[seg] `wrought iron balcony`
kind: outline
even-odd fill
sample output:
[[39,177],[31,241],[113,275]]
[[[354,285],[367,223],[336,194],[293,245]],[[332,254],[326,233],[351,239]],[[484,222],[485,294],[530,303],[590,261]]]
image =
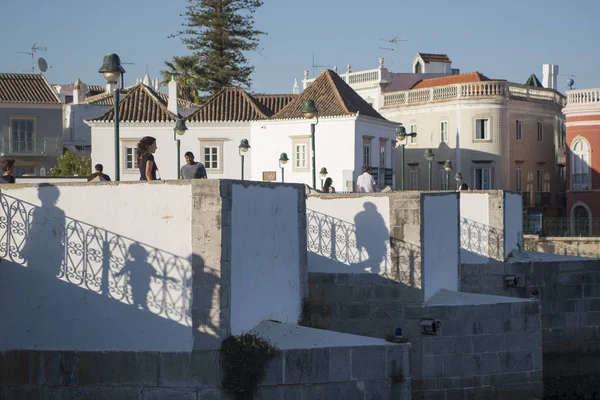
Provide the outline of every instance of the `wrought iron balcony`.
[[532,197],[532,193],[527,191],[523,192],[522,193],[522,199],[523,207],[529,207],[533,206]]
[[533,217],[525,217],[523,220],[523,234],[539,234],[540,236],[579,237],[600,236],[600,219],[579,218],[559,217],[546,217],[537,216]]
[[538,207],[545,207],[550,206],[551,202],[551,192],[536,192],[535,195],[535,206]]
[[39,156],[58,155],[58,151],[60,146],[57,142],[53,143],[45,138],[39,139],[10,139],[3,137],[5,138],[0,138],[0,156]]
[[571,189],[574,190],[590,190],[590,179],[589,181],[590,175],[588,174],[572,174],[571,177]]

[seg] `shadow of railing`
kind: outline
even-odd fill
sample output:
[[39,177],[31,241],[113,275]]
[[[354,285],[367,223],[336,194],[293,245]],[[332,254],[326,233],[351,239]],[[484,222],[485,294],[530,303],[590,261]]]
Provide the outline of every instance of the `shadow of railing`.
[[476,258],[484,258],[493,259],[501,261],[504,259],[504,252],[503,231],[478,222],[465,218],[460,218],[460,240],[461,250],[463,254],[463,262],[483,261]]
[[44,258],[58,260],[55,272],[50,268],[44,275],[49,278],[53,277],[117,301],[144,309],[156,315],[188,327],[192,326],[191,306],[192,292],[192,273],[191,260],[137,241],[133,239],[64,215],[63,211],[56,207],[37,206],[4,194],[0,194],[0,258],[29,269],[39,274],[46,267]]
[[368,258],[366,252],[358,249],[356,239],[356,228],[354,224],[339,219],[316,211],[307,209],[307,246],[309,252],[322,256],[340,263],[349,265],[361,262]]

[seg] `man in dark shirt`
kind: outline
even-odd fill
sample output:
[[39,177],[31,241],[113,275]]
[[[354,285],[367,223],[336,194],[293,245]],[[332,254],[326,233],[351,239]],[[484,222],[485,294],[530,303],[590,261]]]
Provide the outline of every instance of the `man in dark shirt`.
[[97,171],[88,177],[88,181],[111,181],[110,177],[107,175],[103,173],[103,165],[101,164],[96,164],[95,167],[95,171]]
[[188,151],[185,155],[186,164],[181,167],[180,179],[207,179],[207,175],[206,170],[203,164],[199,162],[194,162],[194,156],[192,152]]
[[2,175],[0,180],[0,184],[8,183],[13,184],[16,182],[14,175],[13,176],[14,170],[14,166],[15,160],[13,159],[4,159],[1,164],[2,166],[3,175]]

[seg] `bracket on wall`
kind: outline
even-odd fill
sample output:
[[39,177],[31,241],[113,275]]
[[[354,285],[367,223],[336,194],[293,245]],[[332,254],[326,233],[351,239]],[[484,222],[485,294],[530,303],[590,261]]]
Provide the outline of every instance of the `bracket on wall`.
[[438,334],[439,322],[434,319],[430,318],[421,318],[421,319],[419,323],[421,327],[421,333],[427,335],[436,335]]

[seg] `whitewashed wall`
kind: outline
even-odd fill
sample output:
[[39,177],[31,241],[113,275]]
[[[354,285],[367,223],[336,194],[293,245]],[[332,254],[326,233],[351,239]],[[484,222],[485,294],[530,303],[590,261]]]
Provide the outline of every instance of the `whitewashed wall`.
[[472,264],[485,263],[489,261],[489,237],[490,233],[489,218],[489,195],[484,193],[472,193],[460,192],[460,213],[461,235],[460,241],[461,249],[461,262],[467,264]]
[[458,266],[460,262],[459,223],[459,201],[457,193],[442,194],[427,194],[423,196],[422,205],[422,256],[424,296],[425,301],[441,289],[458,291]]
[[231,334],[239,334],[251,330],[264,320],[270,319],[287,323],[296,323],[300,315],[301,301],[301,282],[298,207],[299,196],[296,188],[282,185],[272,189],[250,186],[246,187],[238,184],[233,186],[231,259]]
[[[371,146],[371,160],[370,165],[373,171],[380,167],[385,168],[395,168],[396,160],[398,157],[395,146],[396,134],[395,130],[398,124],[386,121],[381,121],[371,118],[361,117],[357,119],[356,128],[356,136],[355,159],[354,185],[356,185],[356,179],[363,173],[362,168],[364,165],[364,145],[366,137],[374,137],[370,140]],[[384,158],[384,162],[381,166],[380,153],[382,145],[385,149]],[[385,182],[379,182],[380,179],[384,179],[384,175],[377,179],[378,188],[383,188]],[[392,181],[392,184],[386,186],[394,186]]]
[[385,275],[391,272],[391,265],[389,237],[390,228],[389,213],[389,198],[384,196],[355,195],[347,198],[331,198],[307,197],[308,261],[308,272],[345,273],[372,273],[380,275]]
[[68,184],[53,186],[3,186],[0,195],[0,253],[2,257],[0,272],[0,319],[8,328],[0,331],[0,350],[19,349],[55,350],[188,351],[192,350],[191,313],[191,222],[192,202],[190,185],[164,182],[155,184],[140,183],[134,184]]
[[522,251],[523,249],[523,230],[522,195],[519,193],[514,193],[504,192],[504,257],[506,258],[513,250]]

